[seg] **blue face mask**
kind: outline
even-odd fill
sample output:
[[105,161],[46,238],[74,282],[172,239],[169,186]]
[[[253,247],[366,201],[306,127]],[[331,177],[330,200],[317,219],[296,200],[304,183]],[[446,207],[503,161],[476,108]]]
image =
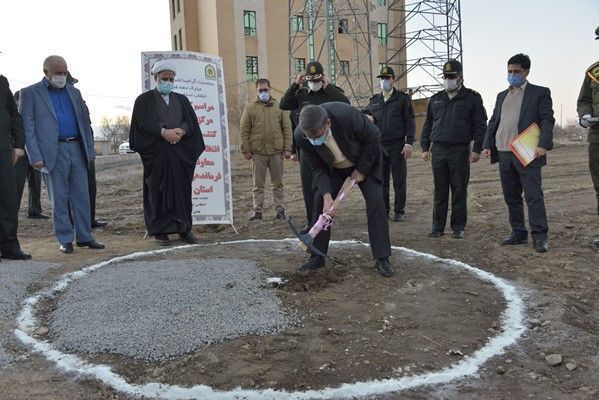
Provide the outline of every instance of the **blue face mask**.
[[388,92],[392,89],[392,80],[388,79],[381,79],[380,82],[380,86],[383,91]]
[[157,86],[158,91],[162,94],[166,95],[170,93],[173,89],[173,82],[160,80]]
[[261,102],[268,102],[270,98],[270,93],[268,92],[260,92],[258,95],[259,98]]
[[312,145],[316,146],[320,146],[324,144],[326,141],[330,133],[330,128],[328,128],[326,133],[321,136],[317,138],[308,138],[308,139]]
[[525,78],[520,74],[515,74],[511,73],[513,74],[508,74],[508,75],[507,79],[510,86],[520,87],[521,86],[526,82]]

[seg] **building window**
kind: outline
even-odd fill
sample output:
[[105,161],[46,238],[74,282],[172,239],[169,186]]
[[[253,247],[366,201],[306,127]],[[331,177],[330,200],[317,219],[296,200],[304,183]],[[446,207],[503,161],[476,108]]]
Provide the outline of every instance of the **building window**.
[[258,57],[254,56],[246,56],[246,80],[251,81],[257,81],[258,79]]
[[171,0],[171,11],[172,19],[176,18],[175,17],[175,0]]
[[175,34],[173,38],[173,48],[174,50],[178,50],[177,46],[178,44],[177,38],[177,34]]
[[377,39],[379,44],[382,45],[386,46],[387,44],[387,24],[385,23],[378,23],[377,34]]
[[387,5],[386,0],[377,0],[377,6],[385,6]]
[[181,10],[180,4],[180,0],[177,0],[177,12],[178,14]]
[[179,49],[179,50],[183,50],[182,41],[182,33],[180,28],[178,32]]
[[348,22],[348,20],[346,19],[342,19],[339,21],[338,32],[340,34],[345,34],[349,33]]
[[345,75],[345,76],[349,75],[349,61],[343,60],[342,60],[340,62],[340,75]]
[[297,16],[293,16],[291,21],[292,25],[292,31],[295,32],[300,32],[304,31],[304,20],[303,16],[295,15]]
[[298,74],[305,71],[305,58],[294,58],[294,70],[296,74]]
[[244,18],[244,34],[250,36],[256,36],[256,12],[254,11],[250,11],[244,10],[243,14]]

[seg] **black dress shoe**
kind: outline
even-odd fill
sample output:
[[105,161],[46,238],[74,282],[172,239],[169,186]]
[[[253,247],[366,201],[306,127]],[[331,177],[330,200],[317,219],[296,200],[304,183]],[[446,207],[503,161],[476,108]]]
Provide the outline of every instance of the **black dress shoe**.
[[61,244],[60,247],[60,251],[67,254],[73,253],[73,248],[72,243],[69,243],[65,244]]
[[91,228],[93,229],[107,226],[107,222],[94,220],[91,224]]
[[452,237],[456,239],[460,239],[464,238],[464,231],[462,230],[453,230],[453,232]]
[[154,237],[160,246],[168,246],[170,245],[170,241],[168,235],[166,234],[156,234]]
[[507,237],[501,241],[500,245],[504,246],[505,245],[515,245],[524,244],[528,243],[527,236],[523,236],[517,235],[513,233],[508,237]]
[[41,214],[28,214],[28,218],[30,219],[34,219],[45,220],[49,219],[49,217],[45,215],[40,213]]
[[395,275],[395,272],[387,256],[386,258],[377,259],[375,263],[375,267],[380,274],[385,277],[391,277]]
[[187,231],[180,234],[179,235],[180,239],[189,244],[196,244],[199,242],[196,236],[190,231]]
[[325,258],[321,256],[317,255],[311,255],[308,259],[304,261],[300,267],[300,271],[305,270],[314,270],[325,267]]
[[444,231],[435,230],[431,230],[433,231],[429,232],[428,237],[435,238],[436,238],[440,237],[444,235]]
[[24,252],[20,249],[10,252],[2,252],[1,255],[2,258],[16,260],[28,260],[32,258],[32,256],[31,255]]
[[253,212],[251,216],[249,217],[249,221],[260,220],[262,220],[262,213],[257,212]]
[[403,222],[405,218],[405,215],[401,213],[395,213],[394,218],[394,222]]
[[540,239],[536,240],[533,240],[533,246],[534,250],[540,253],[544,253],[548,251],[549,250],[547,241],[544,239]]
[[75,244],[79,247],[87,247],[91,249],[105,249],[105,245],[99,243],[94,240],[90,240],[92,241],[82,242],[78,242]]

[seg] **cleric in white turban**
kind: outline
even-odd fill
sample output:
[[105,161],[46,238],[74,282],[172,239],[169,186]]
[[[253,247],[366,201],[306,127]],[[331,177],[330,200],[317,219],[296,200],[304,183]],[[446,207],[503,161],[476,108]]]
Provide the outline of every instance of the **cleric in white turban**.
[[175,76],[176,74],[176,68],[173,62],[167,59],[156,62],[153,66],[151,70],[152,75],[156,76],[156,74],[158,74],[164,71],[171,71]]
[[188,98],[182,94],[173,91],[176,69],[170,60],[163,60],[154,64],[151,71],[156,83],[155,89],[143,93],[136,99],[131,120],[130,137],[130,148],[139,153],[141,157],[144,171],[143,182],[143,196],[144,218],[148,234],[154,237],[160,245],[170,245],[168,234],[178,234],[181,239],[187,243],[197,243],[197,239],[192,232],[192,199],[191,187],[196,161],[204,150],[205,146],[196,115]]

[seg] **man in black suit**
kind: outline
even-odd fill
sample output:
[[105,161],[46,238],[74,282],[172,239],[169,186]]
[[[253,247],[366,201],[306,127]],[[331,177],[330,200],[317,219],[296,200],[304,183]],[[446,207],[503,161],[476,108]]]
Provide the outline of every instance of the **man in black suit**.
[[[549,88],[533,85],[527,81],[531,64],[529,56],[520,53],[510,58],[507,67],[509,88],[498,94],[493,114],[489,122],[483,146],[483,155],[490,157],[492,163],[499,162],[500,177],[505,201],[508,207],[510,224],[512,229],[511,235],[502,241],[500,245],[514,245],[527,243],[528,235],[524,220],[522,192],[524,192],[528,209],[530,229],[533,240],[533,248],[538,252],[543,253],[548,251],[547,237],[548,226],[542,186],[541,169],[546,163],[546,153],[553,148],[553,129],[555,121],[553,114],[551,94]],[[535,159],[525,167],[510,150],[509,143],[534,122],[540,127],[539,141],[535,153]]]
[[14,167],[17,160],[25,155],[24,148],[25,141],[22,120],[18,112],[17,107],[7,80],[4,76],[0,75],[0,248],[1,258],[21,260],[31,259],[31,255],[23,252],[17,239],[18,221],[17,188]]
[[[381,135],[379,130],[367,119],[366,115],[347,104],[339,102],[332,102],[319,105],[306,105],[300,113],[298,126],[294,132],[295,140],[300,147],[312,171],[317,192],[314,201],[312,222],[315,223],[321,212],[329,211],[345,179],[350,176],[359,185],[366,203],[370,245],[375,259],[375,268],[385,277],[393,276],[395,272],[389,261],[389,257],[391,253],[388,223],[383,194],[382,158]],[[314,240],[315,247],[327,254],[330,237],[330,230],[322,230]],[[302,264],[301,269],[315,269],[323,267],[325,263],[324,256],[313,255]]]

